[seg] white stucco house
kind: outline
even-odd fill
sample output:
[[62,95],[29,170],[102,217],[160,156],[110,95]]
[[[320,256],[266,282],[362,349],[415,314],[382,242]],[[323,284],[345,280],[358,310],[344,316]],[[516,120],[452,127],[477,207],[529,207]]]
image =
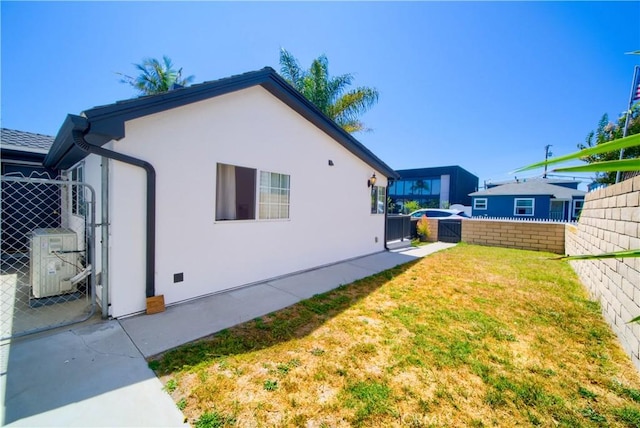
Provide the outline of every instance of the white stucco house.
[[74,173],[97,190],[96,216],[100,224],[95,261],[99,279],[98,295],[108,299],[109,316],[120,317],[145,311],[147,298],[162,295],[168,305],[269,279],[385,250],[386,187],[389,179],[398,177],[393,170],[301,96],[271,68],[264,69],[151,96],[130,99],[67,116],[43,164]]

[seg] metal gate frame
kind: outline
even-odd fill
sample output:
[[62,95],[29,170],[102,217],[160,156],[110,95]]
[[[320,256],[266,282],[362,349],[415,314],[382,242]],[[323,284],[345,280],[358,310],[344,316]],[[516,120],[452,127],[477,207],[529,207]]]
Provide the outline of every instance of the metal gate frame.
[[[93,187],[84,182],[72,181],[64,179],[49,179],[8,175],[0,176],[0,183],[2,187],[3,197],[0,201],[0,211],[3,217],[7,215],[5,208],[7,202],[4,194],[6,190],[5,183],[15,186],[26,186],[30,184],[43,186],[48,185],[56,185],[60,190],[60,203],[62,204],[66,189],[73,189],[76,185],[76,192],[82,191],[84,196],[82,204],[85,208],[84,219],[84,239],[85,267],[91,266],[88,276],[85,283],[90,302],[87,312],[78,317],[58,321],[53,316],[53,321],[45,321],[43,316],[40,317],[43,323],[50,323],[16,332],[12,331],[5,337],[6,319],[7,314],[1,314],[0,322],[2,328],[0,334],[2,340],[15,338],[70,325],[83,322],[94,316],[96,309],[96,232],[95,212],[96,206],[96,194]],[[3,274],[7,268],[21,272],[22,276],[28,279],[29,299],[31,299],[31,272],[26,273],[27,269],[31,264],[31,251],[17,255],[5,254],[3,249],[0,274],[0,297],[3,308],[5,304],[6,294],[11,285],[6,283]],[[25,198],[29,199],[30,205],[37,207],[38,199],[31,193]],[[12,322],[15,313],[20,311],[10,301]],[[62,304],[67,302],[57,302],[53,299],[53,303],[47,303],[46,307]],[[60,225],[64,224],[62,208],[59,213]],[[28,214],[33,214],[36,208],[29,207],[25,209]],[[17,294],[19,286],[17,278],[13,294]],[[29,309],[36,311],[41,307],[32,307],[29,300]],[[28,258],[27,264],[18,261],[18,259]],[[29,313],[37,320],[38,314],[43,314],[43,311],[35,314]],[[27,235],[23,234],[15,239],[26,239]],[[69,214],[69,217],[77,214]]]

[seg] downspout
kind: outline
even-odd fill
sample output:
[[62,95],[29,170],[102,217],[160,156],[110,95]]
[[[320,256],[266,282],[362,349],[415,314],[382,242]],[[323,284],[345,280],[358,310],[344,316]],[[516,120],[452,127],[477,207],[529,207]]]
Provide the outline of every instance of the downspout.
[[76,146],[85,152],[93,154],[125,163],[142,168],[146,171],[146,185],[147,189],[146,202],[146,216],[147,220],[146,229],[146,297],[149,298],[155,296],[155,244],[156,236],[155,232],[156,218],[156,175],[155,170],[151,164],[145,161],[127,155],[102,148],[88,143],[84,138],[89,129],[88,125],[84,130],[74,129],[72,132],[73,141]]
[[101,252],[101,277],[102,293],[101,297],[102,305],[102,318],[107,320],[108,316],[109,288],[109,226],[110,228],[109,218],[109,159],[105,157],[101,157],[101,221],[102,225],[101,232],[102,251]]
[[387,184],[385,188],[385,192],[384,213],[384,249],[389,252],[389,248],[387,243],[388,215],[388,205],[387,201],[388,201],[389,178],[387,176]]

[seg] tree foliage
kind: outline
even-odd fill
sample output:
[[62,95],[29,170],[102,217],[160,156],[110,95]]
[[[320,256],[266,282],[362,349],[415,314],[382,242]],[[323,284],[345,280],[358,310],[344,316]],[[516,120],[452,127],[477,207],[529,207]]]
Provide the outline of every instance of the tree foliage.
[[414,201],[406,201],[403,206],[403,211],[408,214],[421,208],[420,204],[418,201],[412,200]]
[[416,225],[416,230],[418,235],[427,238],[430,236],[430,227],[427,216],[423,215],[418,221]]
[[123,76],[121,83],[129,84],[141,93],[141,95],[153,95],[169,91],[174,84],[182,86],[187,86],[194,80],[194,76],[182,77],[182,68],[175,70],[170,58],[165,55],[161,60],[154,58],[145,58],[142,63],[133,65],[139,73],[136,77],[127,76],[121,73],[117,73]]
[[[578,144],[578,148],[581,150],[622,138],[627,112],[625,112],[618,119],[616,123],[610,122],[607,114],[603,115],[599,122],[596,130],[590,132],[587,136],[584,144]],[[627,132],[627,136],[635,135],[640,133],[640,102],[631,107]],[[609,161],[614,161],[619,159],[619,151],[609,152],[586,156],[582,159],[587,163],[591,163]],[[611,184],[615,183],[616,171],[606,171],[597,173],[595,179],[598,183]],[[628,159],[640,158],[640,146],[635,146],[625,150],[623,158]]]
[[348,132],[352,133],[368,129],[358,118],[377,103],[379,94],[375,88],[365,87],[359,87],[351,90],[347,88],[353,84],[354,76],[350,73],[337,76],[329,76],[328,60],[324,54],[313,60],[309,70],[302,69],[294,56],[285,49],[280,50],[280,74],[289,83],[320,110]]

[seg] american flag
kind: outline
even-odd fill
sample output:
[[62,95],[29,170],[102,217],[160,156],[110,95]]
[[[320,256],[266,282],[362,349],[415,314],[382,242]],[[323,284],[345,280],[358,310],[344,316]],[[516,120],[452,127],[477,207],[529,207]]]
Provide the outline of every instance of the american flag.
[[640,80],[637,85],[636,84],[634,99],[633,97],[633,101],[639,100],[640,98]]

